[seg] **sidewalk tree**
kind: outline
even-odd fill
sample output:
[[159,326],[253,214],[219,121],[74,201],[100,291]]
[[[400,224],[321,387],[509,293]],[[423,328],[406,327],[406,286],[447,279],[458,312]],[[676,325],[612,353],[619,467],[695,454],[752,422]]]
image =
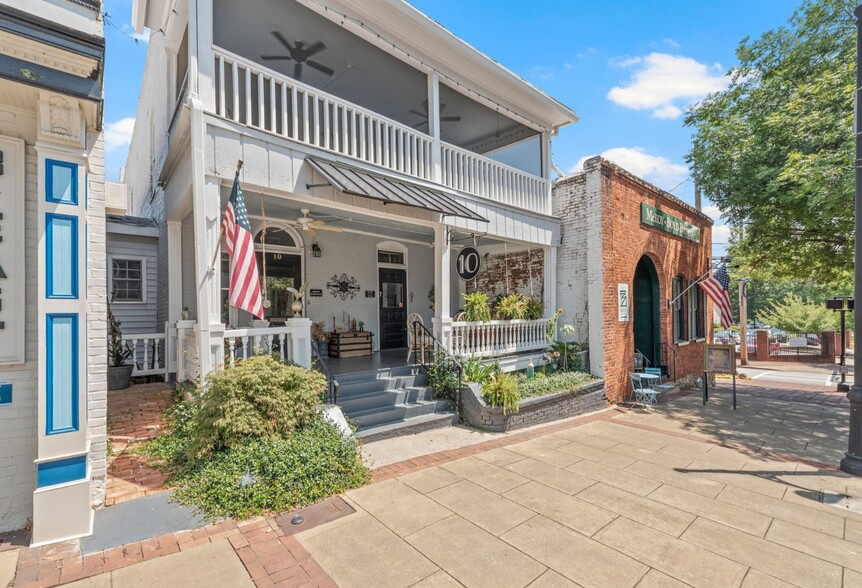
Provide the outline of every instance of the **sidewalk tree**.
[[745,227],[744,234],[737,232],[729,251],[750,276],[810,280],[825,284],[849,283],[852,277],[853,247],[854,140],[853,115],[855,76],[855,0],[808,0],[793,14],[787,26],[768,31],[756,39],[744,38],[737,50],[738,64],[729,71],[729,86],[693,107],[686,116],[686,124],[695,129],[692,148],[686,159],[692,165],[694,180],[721,210],[730,226]]
[[762,320],[771,326],[790,333],[803,333],[818,334],[826,330],[833,330],[836,325],[836,317],[834,312],[826,308],[824,304],[817,304],[806,302],[801,298],[793,294],[788,294],[782,302],[773,303],[768,311],[763,313]]

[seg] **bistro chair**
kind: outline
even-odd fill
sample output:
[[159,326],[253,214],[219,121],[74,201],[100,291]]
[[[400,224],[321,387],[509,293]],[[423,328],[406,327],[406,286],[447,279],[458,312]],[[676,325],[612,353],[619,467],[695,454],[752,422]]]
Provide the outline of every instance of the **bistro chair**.
[[654,375],[658,376],[658,384],[663,384],[663,370],[659,367],[646,367],[643,369],[643,373],[648,374]]
[[631,380],[634,399],[634,404],[641,404],[645,410],[649,410],[649,406],[657,404],[659,392],[658,391],[645,386],[645,385],[641,378],[641,374],[633,372],[629,374]]

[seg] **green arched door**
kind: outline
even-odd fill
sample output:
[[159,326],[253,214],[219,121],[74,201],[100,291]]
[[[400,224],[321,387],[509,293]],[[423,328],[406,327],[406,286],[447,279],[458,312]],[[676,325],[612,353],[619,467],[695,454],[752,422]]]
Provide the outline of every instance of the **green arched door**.
[[651,366],[657,367],[661,364],[660,301],[659,283],[656,270],[653,263],[647,256],[643,256],[637,264],[633,282],[633,322],[635,351],[640,351],[646,358]]

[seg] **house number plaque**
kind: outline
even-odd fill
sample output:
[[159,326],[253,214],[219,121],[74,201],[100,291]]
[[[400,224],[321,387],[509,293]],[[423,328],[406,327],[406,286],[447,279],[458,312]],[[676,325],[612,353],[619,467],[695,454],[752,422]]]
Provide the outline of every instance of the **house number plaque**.
[[476,277],[480,270],[481,266],[481,258],[478,250],[474,247],[470,246],[465,246],[459,253],[456,259],[456,270],[459,276],[463,280],[470,280]]

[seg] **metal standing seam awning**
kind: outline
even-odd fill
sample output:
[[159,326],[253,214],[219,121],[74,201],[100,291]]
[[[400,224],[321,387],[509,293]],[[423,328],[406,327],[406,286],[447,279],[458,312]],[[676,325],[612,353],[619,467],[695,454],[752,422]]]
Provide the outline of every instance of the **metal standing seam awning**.
[[446,193],[408,182],[375,174],[346,164],[337,164],[316,158],[306,157],[306,162],[326,179],[334,188],[343,193],[410,207],[426,209],[448,216],[455,216],[483,222],[489,221],[458,202]]

